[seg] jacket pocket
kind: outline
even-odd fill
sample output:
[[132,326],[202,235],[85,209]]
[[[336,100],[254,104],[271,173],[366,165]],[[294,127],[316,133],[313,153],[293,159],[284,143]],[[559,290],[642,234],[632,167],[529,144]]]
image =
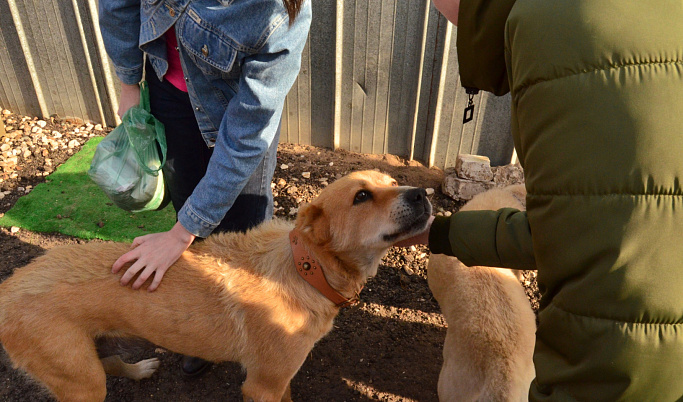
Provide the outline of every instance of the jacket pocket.
[[236,47],[231,39],[222,35],[210,25],[202,20],[193,9],[188,8],[186,17],[182,21],[179,39],[196,65],[205,75],[212,76],[219,76],[223,78],[228,78],[237,74],[236,62],[238,54]]

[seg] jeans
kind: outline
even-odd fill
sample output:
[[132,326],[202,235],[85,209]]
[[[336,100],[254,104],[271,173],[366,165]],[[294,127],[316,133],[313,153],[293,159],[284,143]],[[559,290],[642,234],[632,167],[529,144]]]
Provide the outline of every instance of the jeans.
[[[199,182],[204,176],[214,149],[208,147],[201,135],[188,94],[178,89],[167,81],[160,81],[147,63],[146,79],[149,85],[151,113],[165,125],[166,139],[168,148],[166,161],[163,170],[166,185],[170,192],[172,204],[177,214]],[[213,233],[232,231],[245,231],[273,217],[273,200],[271,184],[277,158],[276,154],[280,130],[278,126],[276,137],[265,156],[252,175],[246,185]]]

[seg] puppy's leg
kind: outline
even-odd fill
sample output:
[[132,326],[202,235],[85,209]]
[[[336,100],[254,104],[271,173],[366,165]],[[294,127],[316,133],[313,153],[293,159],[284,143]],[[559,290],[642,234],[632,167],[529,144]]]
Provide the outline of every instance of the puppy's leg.
[[123,361],[118,355],[115,355],[100,359],[105,372],[111,375],[130,378],[130,379],[139,380],[150,377],[155,372],[159,365],[158,359],[154,358],[142,360],[134,364],[130,364]]

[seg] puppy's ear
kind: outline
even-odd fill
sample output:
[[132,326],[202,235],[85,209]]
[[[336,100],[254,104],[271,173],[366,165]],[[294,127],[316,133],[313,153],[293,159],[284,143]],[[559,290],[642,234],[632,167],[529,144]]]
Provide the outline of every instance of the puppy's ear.
[[296,227],[309,238],[319,245],[328,242],[330,237],[329,230],[329,221],[323,210],[317,206],[312,204],[305,204],[299,209],[296,221]]

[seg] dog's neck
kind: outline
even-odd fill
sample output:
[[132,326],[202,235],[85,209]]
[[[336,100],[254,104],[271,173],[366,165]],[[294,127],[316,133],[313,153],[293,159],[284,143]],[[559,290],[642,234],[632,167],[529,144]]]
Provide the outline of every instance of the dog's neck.
[[[290,244],[294,260],[295,269],[299,275],[338,307],[345,307],[359,302],[358,295],[366,278],[360,278],[359,271],[347,266],[344,262],[333,256],[325,258],[326,253],[315,253],[315,247],[308,244],[304,245],[304,241],[301,231],[295,228],[289,234]],[[328,280],[328,276],[338,287],[333,287]],[[328,267],[326,275],[323,266]],[[350,297],[343,295],[351,293]],[[340,272],[345,273],[340,276]]]

